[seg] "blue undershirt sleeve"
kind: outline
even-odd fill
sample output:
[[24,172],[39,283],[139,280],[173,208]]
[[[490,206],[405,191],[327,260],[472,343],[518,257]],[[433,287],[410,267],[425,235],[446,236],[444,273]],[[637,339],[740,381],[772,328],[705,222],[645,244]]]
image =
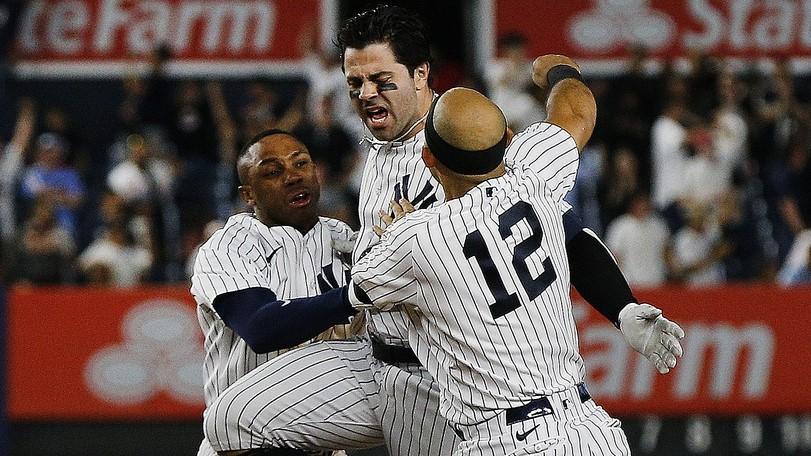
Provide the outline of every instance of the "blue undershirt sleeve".
[[357,312],[349,305],[346,286],[312,297],[279,300],[273,291],[267,288],[255,287],[221,294],[216,297],[212,305],[228,327],[234,330],[249,346],[255,353],[264,353],[292,347],[308,341],[322,332],[337,324],[347,323],[350,316]]

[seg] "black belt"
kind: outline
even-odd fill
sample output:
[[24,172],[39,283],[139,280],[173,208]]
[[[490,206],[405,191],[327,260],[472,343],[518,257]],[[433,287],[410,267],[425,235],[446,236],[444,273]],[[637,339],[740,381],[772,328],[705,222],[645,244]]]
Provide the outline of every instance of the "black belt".
[[[526,420],[552,414],[553,410],[549,398],[544,396],[533,400],[528,403],[518,407],[507,409],[505,416],[507,425]],[[579,397],[582,403],[592,399],[584,384],[580,382],[577,386]]]
[[372,354],[374,358],[388,364],[419,364],[419,361],[412,349],[406,346],[393,345],[385,344],[376,334],[370,334],[370,338],[372,349]]

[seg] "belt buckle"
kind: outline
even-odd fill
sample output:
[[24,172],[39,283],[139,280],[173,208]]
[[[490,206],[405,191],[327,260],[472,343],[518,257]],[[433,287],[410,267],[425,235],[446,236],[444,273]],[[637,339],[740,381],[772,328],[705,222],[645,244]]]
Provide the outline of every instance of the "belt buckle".
[[542,404],[539,404],[539,407],[529,411],[525,415],[527,419],[531,419],[551,414],[554,413],[552,409]]

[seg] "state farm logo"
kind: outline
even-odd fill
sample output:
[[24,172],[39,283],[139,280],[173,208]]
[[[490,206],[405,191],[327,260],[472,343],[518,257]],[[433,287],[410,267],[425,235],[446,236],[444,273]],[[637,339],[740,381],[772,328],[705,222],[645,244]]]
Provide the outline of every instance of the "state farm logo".
[[204,56],[219,55],[262,54],[270,49],[276,24],[276,11],[273,3],[266,0],[248,0],[236,2],[221,2],[186,0],[156,0],[145,2],[122,0],[77,1],[57,0],[36,0],[26,3],[21,13],[17,39],[18,49],[23,55],[43,54],[61,57],[94,55],[101,56],[138,54],[149,54],[157,45],[168,44],[176,55],[188,53]]
[[586,51],[598,53],[608,52],[627,45],[643,45],[647,48],[656,50],[669,44],[674,38],[676,30],[675,24],[667,14],[651,9],[649,0],[595,0],[594,9],[576,15],[570,22],[568,28],[569,39],[576,45]]
[[86,364],[84,374],[86,384],[92,393],[104,401],[121,406],[138,404],[147,401],[160,392],[164,392],[179,402],[194,405],[203,403],[202,379],[203,373],[201,362],[204,356],[195,315],[190,308],[175,300],[148,300],[136,306],[125,315],[121,329],[123,340],[121,344],[104,347],[93,355]]

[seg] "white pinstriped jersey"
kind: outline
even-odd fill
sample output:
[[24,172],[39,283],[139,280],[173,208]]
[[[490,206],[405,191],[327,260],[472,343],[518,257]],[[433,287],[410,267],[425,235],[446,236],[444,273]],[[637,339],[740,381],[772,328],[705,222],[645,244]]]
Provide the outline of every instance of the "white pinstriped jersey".
[[[385,142],[364,138],[364,144],[368,149],[360,191],[359,216],[361,227],[353,255],[354,261],[378,239],[372,230],[373,226],[380,223],[379,210],[389,210],[390,201],[404,197],[410,200],[417,209],[427,208],[446,201],[442,187],[432,176],[422,160],[421,151],[424,144],[424,131],[420,131],[414,138],[401,142]],[[579,161],[579,153],[574,139],[563,129],[553,124],[540,122],[531,125],[513,138],[506,151],[505,160],[519,162],[535,171],[546,181],[553,194],[561,198],[573,187]],[[388,312],[369,316],[372,330],[388,339],[406,341],[407,337],[406,317],[398,312]]]
[[569,295],[570,281],[561,213],[561,193],[555,195],[542,177],[525,166],[509,167],[506,176],[484,182],[459,198],[433,208],[411,214],[389,228],[379,243],[358,261],[353,269],[353,281],[365,291],[379,309],[399,308],[410,318],[409,343],[422,363],[440,386],[442,401],[441,412],[450,422],[465,424],[481,423],[504,409],[525,404],[530,399],[564,390],[583,381],[584,372]]
[[226,225],[201,246],[195,262],[191,291],[197,303],[198,320],[205,335],[205,362],[206,379],[204,393],[207,406],[228,386],[247,373],[281,352],[277,351],[258,355],[223,322],[212,306],[214,299],[221,294],[254,287],[269,288],[280,299],[313,296],[346,283],[348,273],[339,257],[334,253],[331,243],[333,237],[347,239],[352,232],[347,225],[334,219],[321,218],[311,230],[303,235],[294,228],[287,226],[266,226],[251,214],[243,213],[229,217]]

